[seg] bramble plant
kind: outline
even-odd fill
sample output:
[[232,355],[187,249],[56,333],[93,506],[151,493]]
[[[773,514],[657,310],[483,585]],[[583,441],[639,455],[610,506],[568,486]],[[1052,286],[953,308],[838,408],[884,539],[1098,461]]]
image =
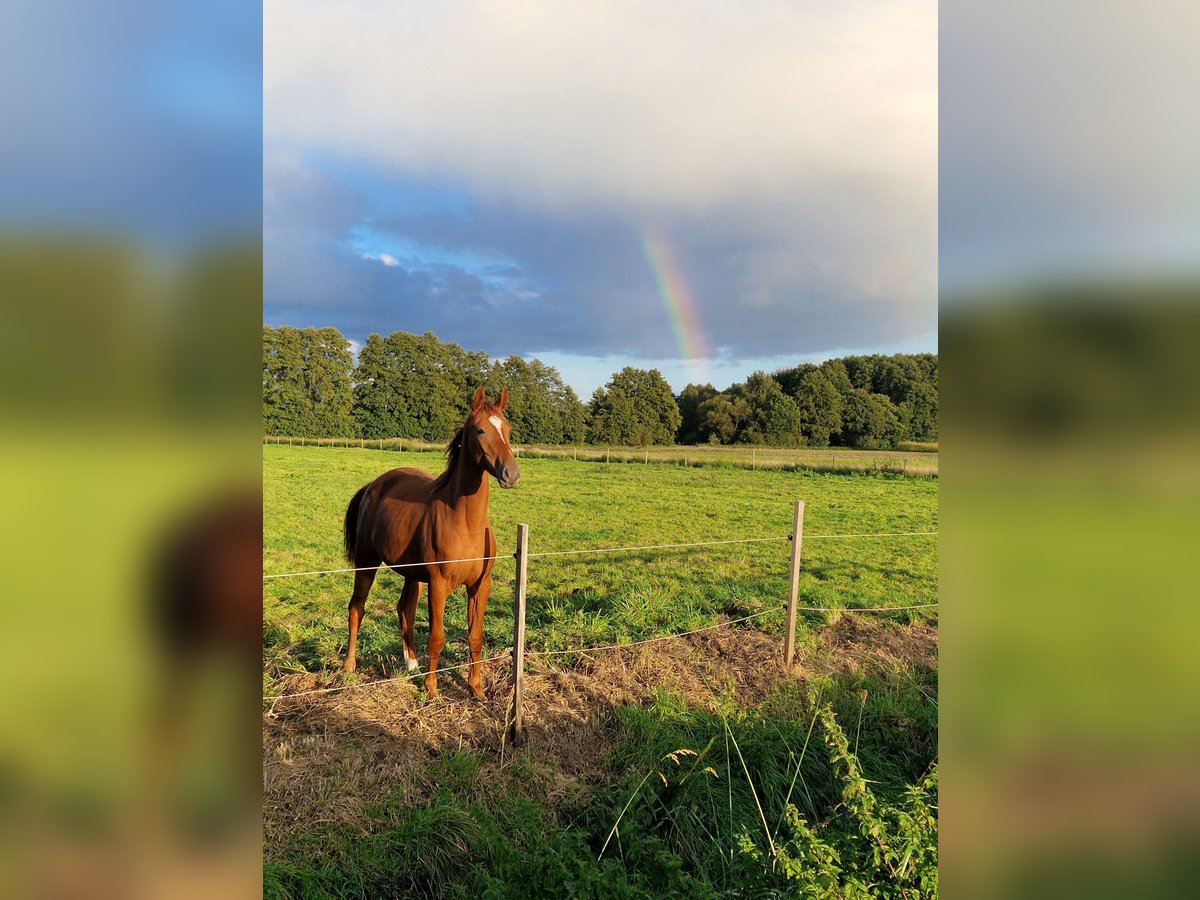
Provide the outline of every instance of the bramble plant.
[[920,783],[907,787],[900,805],[881,804],[868,785],[830,706],[823,706],[817,713],[835,775],[841,786],[842,801],[828,821],[813,826],[803,818],[795,805],[787,803],[784,819],[790,836],[785,842],[775,841],[770,859],[754,842],[746,830],[738,835],[738,848],[743,857],[758,863],[758,870],[748,873],[762,888],[778,887],[781,879],[806,896],[837,898],[902,898],[906,900],[938,896],[937,842],[937,766],[935,762]]

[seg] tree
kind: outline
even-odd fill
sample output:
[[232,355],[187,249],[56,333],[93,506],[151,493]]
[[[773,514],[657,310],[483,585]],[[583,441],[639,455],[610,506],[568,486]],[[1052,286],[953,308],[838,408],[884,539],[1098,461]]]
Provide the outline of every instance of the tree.
[[848,356],[840,359],[853,388],[865,390],[869,392],[874,390],[874,381],[877,365],[878,357],[870,356]]
[[842,396],[817,366],[801,377],[794,395],[798,409],[801,433],[807,445],[819,447],[828,446],[831,437],[842,430]]
[[486,354],[465,352],[458,344],[444,344],[429,332],[419,336],[398,331],[384,338],[371,334],[361,351],[356,377],[354,411],[360,432],[365,437],[408,437],[441,442],[451,436],[465,418],[473,389],[487,380],[491,365]]
[[783,369],[775,372],[773,376],[786,394],[794,397],[799,389],[804,376],[810,373],[818,371],[818,366],[811,364],[802,364],[790,369]]
[[512,440],[530,443],[559,443],[562,439],[561,415],[553,402],[550,389],[550,369],[537,361],[529,363],[517,356],[512,356],[492,368],[491,379],[496,385],[493,392],[507,386],[510,392],[506,415],[512,427]]
[[791,445],[798,442],[800,423],[799,414],[795,401],[784,393],[778,381],[762,372],[755,372],[742,384],[733,385],[728,392],[736,405],[739,400],[744,402],[747,413],[735,438],[739,443],[782,445]]
[[936,441],[938,437],[939,400],[936,387],[924,381],[911,384],[906,398],[897,406],[902,419],[907,422],[906,435],[909,439],[920,441]]
[[285,326],[278,329],[263,327],[263,400],[264,430],[271,434],[316,436],[348,436],[353,433],[351,378],[353,363],[348,341],[334,328],[298,329]]
[[933,354],[851,356],[779,370],[772,376],[759,371],[721,393],[710,384],[690,384],[675,398],[658,370],[622,369],[584,405],[554,367],[514,355],[494,364],[486,353],[439,341],[435,334],[369,334],[354,367],[347,340],[334,328],[303,329],[263,327],[263,424],[269,434],[314,436],[410,437],[443,442],[462,424],[473,389],[482,383],[493,396],[504,386],[510,389],[508,412],[515,440],[539,444],[591,442],[632,445],[705,442],[827,445],[831,443],[864,447],[893,446],[899,439],[936,440],[938,435],[938,356]]
[[699,414],[701,418],[700,433],[709,443],[732,444],[751,415],[748,402],[742,397],[734,397],[728,393],[720,393],[701,404]]
[[854,390],[842,359],[830,359],[820,364],[819,369],[834,388],[844,397]]
[[429,441],[443,441],[449,439],[462,424],[469,409],[469,400],[477,384],[468,384],[468,371],[480,361],[456,344],[442,344],[432,332],[427,332],[410,342],[412,356],[405,361],[406,395],[416,424],[414,436]]
[[696,444],[702,440],[702,417],[700,411],[701,405],[718,394],[717,390],[710,384],[700,385],[688,384],[676,400],[681,416],[681,422],[675,441],[681,444]]
[[349,343],[336,329],[328,327],[318,330],[308,329],[304,332],[306,353],[305,373],[307,390],[312,409],[313,435],[323,437],[348,437],[355,433],[352,411],[353,398],[351,377],[354,365]]
[[263,327],[263,400],[264,432],[268,434],[295,436],[311,434],[313,426],[304,377],[304,356],[300,331],[286,326],[278,329]]
[[367,438],[384,438],[400,434],[401,427],[398,415],[399,377],[386,342],[379,334],[371,333],[359,353],[355,376],[353,414],[361,436]]
[[767,444],[781,446],[793,445],[799,442],[800,419],[795,400],[784,393],[777,379],[762,372],[755,372],[744,383],[732,385],[727,391],[710,397],[699,405],[697,412],[699,437],[713,443],[727,443]]
[[563,429],[563,442],[573,444],[586,442],[588,435],[588,430],[590,415],[588,407],[580,401],[572,388],[564,384],[562,389],[557,398],[557,402],[562,413]]
[[885,395],[872,394],[861,388],[855,388],[845,397],[842,418],[843,423],[842,442],[849,446],[865,449],[876,449],[893,446],[899,436],[900,423],[894,406]]
[[764,443],[773,446],[795,446],[801,442],[799,411],[795,400],[780,390],[772,394],[761,408],[761,413],[756,419]]
[[657,369],[645,370],[627,367],[615,374],[606,387],[597,389],[591,401],[591,424],[589,437],[593,442],[630,445],[671,444],[680,425],[681,417],[669,385]]

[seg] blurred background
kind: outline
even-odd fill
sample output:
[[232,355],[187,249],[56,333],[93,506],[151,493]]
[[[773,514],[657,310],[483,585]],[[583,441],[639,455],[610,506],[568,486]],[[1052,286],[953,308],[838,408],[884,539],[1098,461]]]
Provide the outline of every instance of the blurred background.
[[[4,706],[0,735],[0,892],[12,896],[203,896],[259,893],[260,616],[258,335],[261,322],[261,8],[242,4],[49,1],[0,12],[0,522]],[[946,2],[941,5],[940,250],[944,416],[942,882],[949,896],[1143,896],[1191,893],[1200,823],[1197,615],[1192,569],[1197,536],[1200,345],[1200,139],[1195,100],[1200,22],[1194,3]]]
[[67,897],[256,895],[260,890],[259,814],[261,526],[257,366],[261,303],[261,9],[236,3],[51,2],[7,5],[0,14],[0,510],[0,628],[4,718],[0,728],[0,895]]
[[1200,422],[1200,131],[1190,95],[1200,73],[1200,20],[1194,3],[942,3],[940,22],[940,345],[943,356],[942,713],[941,873],[946,896],[1191,896],[1195,891],[1200,814],[1197,614],[1193,567],[1198,525]]

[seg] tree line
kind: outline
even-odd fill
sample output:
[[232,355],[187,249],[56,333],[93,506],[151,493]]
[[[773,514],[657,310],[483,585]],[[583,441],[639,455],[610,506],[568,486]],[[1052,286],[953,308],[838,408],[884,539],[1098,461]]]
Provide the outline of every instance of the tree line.
[[677,397],[659,371],[625,367],[583,403],[552,366],[514,356],[501,360],[439,340],[433,333],[370,335],[354,360],[350,343],[335,328],[263,328],[263,412],[265,433],[282,436],[447,439],[465,418],[473,389],[482,383],[491,398],[509,387],[508,415],[515,441],[533,444],[645,445],[683,443],[888,448],[903,440],[937,440],[938,404],[938,356],[931,354],[850,356],[752,376],[722,392],[706,385],[689,384]]

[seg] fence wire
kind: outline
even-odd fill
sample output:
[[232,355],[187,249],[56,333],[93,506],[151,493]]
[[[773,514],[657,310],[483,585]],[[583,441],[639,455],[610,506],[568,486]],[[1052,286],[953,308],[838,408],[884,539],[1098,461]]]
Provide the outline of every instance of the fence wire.
[[[735,539],[700,542],[605,548],[588,548],[571,550],[530,552],[528,558],[541,558],[555,556],[586,555],[628,552],[638,552],[726,545],[792,541],[792,535],[747,539]],[[262,575],[264,580],[375,570],[381,568],[399,569],[422,566],[443,565],[479,561],[515,559],[517,553],[481,557],[398,564],[381,564],[377,566],[357,567]],[[829,539],[879,538],[937,536],[938,531],[918,532],[858,533],[820,535],[804,535],[804,541]]]
[[[785,604],[735,619],[696,629],[631,642],[551,651],[526,650],[527,657],[546,657],[573,654],[584,654],[631,648],[706,632],[738,624],[788,608]],[[686,549],[713,546],[792,541],[795,535],[758,538],[607,548],[589,548],[573,550],[530,552],[527,558]],[[426,672],[416,671],[402,675],[356,685],[345,685],[263,697],[264,702],[271,701],[271,711],[278,701],[298,697],[333,693],[358,688],[371,687],[425,676]],[[805,540],[937,536],[937,531],[920,532],[854,533],[822,535],[804,535]],[[936,603],[896,607],[869,607],[861,608],[796,606],[797,611],[820,612],[847,611],[860,612],[896,612],[937,607]],[[389,565],[385,567],[392,569],[517,558],[515,554]],[[375,570],[382,566],[373,566],[263,575],[264,580]],[[480,665],[512,655],[513,647],[480,661]],[[470,667],[473,663],[468,663],[437,669],[438,674]]]

